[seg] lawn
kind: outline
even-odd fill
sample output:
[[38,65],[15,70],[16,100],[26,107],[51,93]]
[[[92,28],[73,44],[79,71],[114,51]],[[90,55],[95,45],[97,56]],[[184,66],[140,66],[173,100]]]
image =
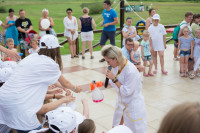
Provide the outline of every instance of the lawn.
[[[38,33],[38,24],[39,20],[42,15],[41,11],[45,8],[49,9],[49,14],[53,19],[55,24],[55,28],[54,28],[57,33],[63,33],[64,31],[63,19],[66,15],[65,9],[69,8],[69,7],[73,9],[73,16],[77,17],[78,18],[82,16],[82,10],[80,5],[83,3],[87,3],[94,2],[93,0],[55,0],[31,0],[33,1],[25,0],[7,0],[3,3],[1,3],[1,6],[5,7],[7,11],[9,8],[13,8],[15,10],[15,14],[18,15],[19,8],[20,9],[24,9],[26,12],[26,17],[31,19],[34,28]],[[184,15],[186,11],[191,11],[194,13],[199,13],[199,8],[200,4],[199,3],[179,2],[143,2],[142,4],[150,6],[149,5],[152,3],[152,7],[154,8],[158,7],[157,13],[161,15],[161,19],[160,23],[167,25],[180,23],[184,18]],[[139,20],[143,19],[142,18],[145,19],[148,17],[148,13],[149,12],[146,11],[142,12],[137,12],[137,13],[141,18],[140,18],[134,13],[133,12],[125,14],[125,18],[128,17],[132,17],[134,21],[134,26]],[[98,25],[96,29],[103,29],[99,25],[102,19],[101,14],[94,14],[96,15],[91,15],[95,20],[97,25]],[[119,16],[119,9],[120,11],[119,4],[120,0],[116,0],[113,4],[113,8],[117,11]],[[61,51],[62,54],[67,54],[69,53],[68,44],[65,44]],[[98,43],[100,38],[100,34],[95,34],[94,40],[93,44]],[[5,21],[6,15],[7,17],[8,13],[0,13],[0,20]],[[130,3],[125,3],[125,5],[141,4],[142,3],[140,2],[127,1]],[[119,35],[116,39],[116,42],[119,47],[120,45],[120,41],[121,37]],[[95,0],[95,2],[102,2],[102,7],[103,5],[103,0]],[[66,39],[64,38],[59,38],[60,42]],[[100,47],[98,47],[93,50],[100,50]],[[79,48],[81,48],[81,41],[79,44]],[[170,34],[166,36],[171,36],[171,34]]]

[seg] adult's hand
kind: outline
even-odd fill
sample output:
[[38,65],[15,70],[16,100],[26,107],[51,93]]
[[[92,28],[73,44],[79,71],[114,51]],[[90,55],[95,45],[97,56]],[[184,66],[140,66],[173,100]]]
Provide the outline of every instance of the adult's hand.
[[109,70],[107,70],[106,73],[106,77],[112,80],[115,78],[114,74]]
[[20,60],[20,57],[18,52],[11,50],[6,49],[8,50],[5,51],[6,55],[7,55],[12,58],[18,58],[16,59]]

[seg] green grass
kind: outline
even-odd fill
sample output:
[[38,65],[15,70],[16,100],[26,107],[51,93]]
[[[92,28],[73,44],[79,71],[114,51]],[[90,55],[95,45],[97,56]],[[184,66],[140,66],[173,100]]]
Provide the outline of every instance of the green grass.
[[[41,16],[42,18],[42,12],[41,14],[42,9],[47,8],[49,11],[49,16],[53,18],[55,24],[55,28],[54,28],[57,33],[63,33],[64,31],[63,18],[67,15],[65,11],[69,7],[73,9],[73,16],[77,17],[78,18],[82,16],[82,10],[80,6],[83,3],[87,3],[94,2],[93,0],[56,0],[58,1],[52,0],[31,0],[33,1],[27,0],[8,0],[6,1],[0,5],[4,7],[8,10],[9,8],[13,8],[15,10],[15,14],[18,15],[19,8],[20,9],[24,9],[26,12],[26,17],[31,19],[34,28],[38,33],[38,23]],[[152,6],[154,9],[157,5],[158,6],[158,10],[156,12],[161,15],[161,19],[160,23],[165,24],[163,25],[175,24],[179,23],[184,19],[184,15],[186,11],[191,11],[194,13],[199,13],[199,8],[200,4],[198,3],[186,2],[155,2],[143,1],[143,5],[148,5],[153,4]],[[140,20],[141,20],[135,13],[131,12],[132,13],[126,13],[124,18],[128,17],[132,17],[134,25]],[[95,15],[91,15],[95,20],[97,25],[98,24],[99,24],[102,18],[100,13]],[[69,54],[69,52],[68,43],[63,46],[65,47],[61,49],[61,54]],[[136,13],[145,19],[148,17],[148,13],[149,12],[146,11],[142,12],[138,12]],[[98,43],[101,34],[99,34],[101,33],[95,34],[94,40],[93,44],[94,44]],[[116,8],[117,13],[118,11],[118,16],[120,15],[119,12],[120,9],[118,5],[117,9],[116,7],[120,1],[118,0],[113,4],[113,8]],[[0,13],[0,20],[5,21],[5,19],[8,15],[8,13]],[[116,42],[119,47],[120,45],[120,41],[121,37],[119,36],[117,37],[116,38]],[[140,4],[140,2],[136,2],[130,1],[129,2],[130,5],[137,4],[135,5]],[[60,42],[66,39],[63,37],[58,39]],[[96,29],[101,29],[103,28],[98,25]],[[81,42],[79,42],[79,48],[81,51]],[[103,0],[95,0],[95,2],[97,1],[102,1],[102,7],[103,5]],[[100,50],[100,47],[98,47],[93,50]],[[170,34],[166,36],[171,36],[171,34]],[[116,26],[119,27],[119,24]]]

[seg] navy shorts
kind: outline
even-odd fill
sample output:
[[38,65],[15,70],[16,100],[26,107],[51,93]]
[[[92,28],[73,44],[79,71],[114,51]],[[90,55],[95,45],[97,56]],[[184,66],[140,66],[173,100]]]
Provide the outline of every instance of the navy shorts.
[[110,40],[110,44],[113,45],[115,45],[115,31],[105,31],[103,30],[101,35],[100,44],[101,45],[105,45],[107,40],[109,39]]
[[144,56],[145,59],[142,61],[147,61],[152,60],[152,55],[148,55],[150,56]]
[[191,53],[191,51],[189,50],[186,51],[180,50],[180,57],[189,57]]
[[178,42],[174,41],[174,47],[177,48],[178,48]]

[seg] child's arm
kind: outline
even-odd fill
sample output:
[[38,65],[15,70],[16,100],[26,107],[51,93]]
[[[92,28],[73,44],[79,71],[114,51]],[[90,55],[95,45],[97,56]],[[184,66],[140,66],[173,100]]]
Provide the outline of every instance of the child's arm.
[[190,58],[193,58],[193,51],[195,42],[194,39],[191,43],[191,51]]
[[151,36],[149,39],[149,42],[151,49],[150,51],[154,51],[154,49],[152,43]]
[[143,46],[141,44],[141,49],[142,59],[146,59],[144,57],[143,49]]
[[87,118],[85,119],[89,119],[89,109],[87,100],[84,98],[80,101],[82,101],[83,107],[83,115]]
[[134,30],[134,34],[127,37],[131,37],[132,38],[137,36],[137,32],[138,31]]
[[135,59],[134,58],[134,53],[135,52],[131,51],[131,60],[134,62],[138,63],[139,62]]
[[165,50],[167,48],[166,43],[166,35],[163,35],[164,46]]

